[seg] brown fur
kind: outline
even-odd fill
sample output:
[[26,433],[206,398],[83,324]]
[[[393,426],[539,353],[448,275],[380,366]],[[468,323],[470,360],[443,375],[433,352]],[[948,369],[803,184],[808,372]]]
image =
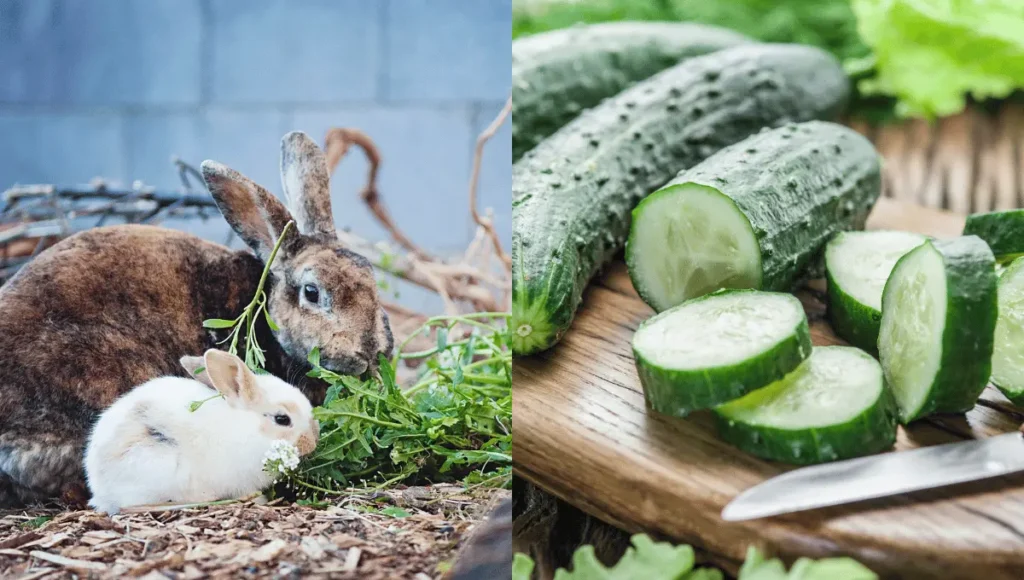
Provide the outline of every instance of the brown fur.
[[[203,329],[201,321],[211,318],[234,319],[253,296],[271,246],[290,215],[281,203],[249,179],[209,161],[202,166],[210,189],[227,219],[258,255],[232,250],[180,232],[148,226],[114,226],[84,231],[44,251],[0,289],[0,452],[0,508],[54,497],[84,485],[81,461],[85,440],[97,415],[128,390],[157,376],[186,375],[179,359],[217,347],[228,331]],[[266,286],[269,312],[282,331],[273,334],[262,319],[256,325],[257,338],[266,351],[267,370],[300,388],[315,405],[323,399],[327,385],[304,375],[310,369],[304,359],[313,345],[322,348],[322,365],[338,372],[362,371],[378,354],[390,352],[393,340],[375,290],[373,273],[365,259],[342,248],[335,237],[290,230]],[[333,298],[329,311],[300,305],[298,279],[304,271],[314,271],[322,289]],[[300,197],[330,197],[324,183],[309,182]],[[308,163],[325,163],[321,154],[302,157]],[[285,137],[302,145],[309,137],[291,135]]]

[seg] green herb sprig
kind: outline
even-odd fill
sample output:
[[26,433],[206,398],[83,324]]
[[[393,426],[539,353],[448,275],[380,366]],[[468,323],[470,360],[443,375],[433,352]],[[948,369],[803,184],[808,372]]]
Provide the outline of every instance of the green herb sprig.
[[295,222],[289,221],[284,227],[280,235],[276,241],[268,258],[252,299],[239,316],[233,320],[221,319],[208,319],[203,322],[204,327],[210,329],[232,329],[229,335],[217,344],[230,341],[228,352],[237,355],[238,342],[242,330],[245,329],[245,364],[255,372],[262,371],[265,366],[265,352],[259,345],[256,338],[255,327],[257,321],[262,314],[271,330],[276,332],[279,328],[270,316],[266,306],[267,299],[264,288],[272,265],[287,233]]

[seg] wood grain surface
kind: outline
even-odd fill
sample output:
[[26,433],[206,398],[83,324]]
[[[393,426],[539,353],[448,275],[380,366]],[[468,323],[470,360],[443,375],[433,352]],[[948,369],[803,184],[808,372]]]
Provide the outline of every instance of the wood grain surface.
[[[558,346],[537,356],[514,360],[515,473],[582,509],[623,528],[666,536],[705,551],[713,560],[734,570],[751,544],[790,561],[801,556],[851,555],[887,578],[925,578],[1004,580],[1024,578],[1024,476],[1016,476],[778,517],[741,522],[723,522],[719,512],[738,493],[790,468],[742,453],[716,438],[712,416],[699,412],[686,419],[669,418],[647,409],[631,356],[630,341],[636,326],[653,313],[635,294],[623,264],[617,263],[592,285],[572,329]],[[1014,430],[1024,421],[1024,415],[990,386],[976,408],[967,414],[929,418],[899,431],[896,450],[983,437]],[[903,229],[941,237],[955,236],[962,230],[962,216],[881,198],[867,225],[873,229]],[[841,344],[823,319],[822,282],[816,280],[800,293],[809,316],[815,345]]]

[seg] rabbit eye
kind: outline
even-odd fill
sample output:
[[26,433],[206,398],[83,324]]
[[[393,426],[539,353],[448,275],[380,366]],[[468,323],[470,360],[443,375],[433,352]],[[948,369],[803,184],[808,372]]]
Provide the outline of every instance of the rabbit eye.
[[303,293],[306,300],[311,303],[315,304],[319,303],[320,297],[320,293],[318,288],[314,285],[310,284],[306,284],[303,288]]
[[285,414],[277,414],[274,416],[274,420],[277,425],[284,426],[291,426],[291,420],[289,416]]

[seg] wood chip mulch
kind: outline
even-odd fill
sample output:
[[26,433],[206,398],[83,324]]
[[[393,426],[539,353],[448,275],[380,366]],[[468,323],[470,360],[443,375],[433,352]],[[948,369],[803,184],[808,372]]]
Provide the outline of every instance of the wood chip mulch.
[[391,490],[368,496],[349,496],[326,506],[311,507],[260,500],[199,508],[116,515],[112,518],[92,511],[66,511],[42,509],[0,512],[0,578],[42,579],[75,578],[143,578],[147,580],[243,578],[440,579],[449,567],[462,540],[476,523],[483,521],[495,503],[510,496],[509,490],[481,488],[467,490],[461,486],[438,485]]

